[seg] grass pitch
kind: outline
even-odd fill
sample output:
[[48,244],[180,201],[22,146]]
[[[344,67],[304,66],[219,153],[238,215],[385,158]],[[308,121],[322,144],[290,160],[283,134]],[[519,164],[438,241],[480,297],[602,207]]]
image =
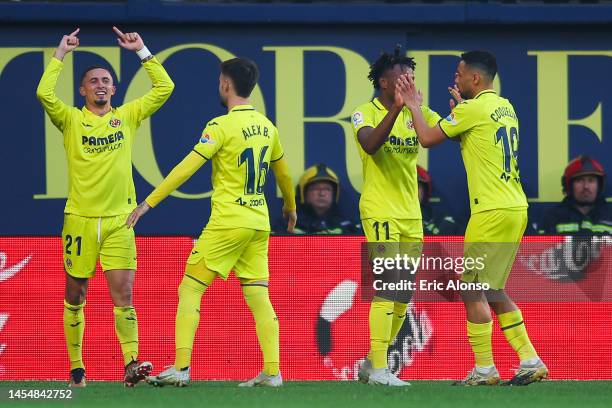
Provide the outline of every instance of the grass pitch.
[[259,388],[249,389],[237,388],[237,382],[206,382],[198,381],[185,388],[165,387],[159,389],[142,383],[134,389],[125,389],[120,382],[101,382],[89,381],[86,389],[75,389],[70,400],[33,399],[17,400],[9,398],[9,390],[33,390],[66,389],[66,383],[37,381],[19,382],[5,381],[0,383],[0,407],[30,407],[56,406],[93,408],[114,406],[123,408],[136,407],[246,407],[250,408],[261,407],[331,407],[335,408],[346,407],[435,407],[472,408],[481,406],[526,408],[531,407],[543,408],[548,407],[609,407],[612,396],[612,381],[550,381],[522,387],[452,387],[448,381],[413,381],[411,387],[395,388],[362,385],[356,382],[287,382],[281,389]]

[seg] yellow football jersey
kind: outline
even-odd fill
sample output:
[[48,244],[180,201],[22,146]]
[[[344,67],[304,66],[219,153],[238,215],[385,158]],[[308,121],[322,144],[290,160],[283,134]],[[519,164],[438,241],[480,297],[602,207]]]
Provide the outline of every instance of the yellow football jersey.
[[64,62],[52,57],[41,79],[37,91],[37,95],[54,125],[63,133],[63,140],[68,163],[69,186],[68,197],[64,212],[89,217],[104,217],[129,213],[137,204],[132,174],[132,157],[131,150],[136,132],[142,120],[148,117],[161,107],[171,94],[174,84],[158,60],[154,58],[142,64],[153,82],[153,88],[142,97],[113,109],[100,118],[85,107],[81,109],[69,106],[58,99],[54,90]]
[[[396,120],[388,138],[375,154],[369,155],[361,147],[357,138],[358,131],[365,126],[374,128],[381,122],[388,112],[377,98],[356,108],[351,117],[355,139],[361,156],[364,182],[359,205],[361,219],[375,218],[394,219],[422,219],[419,202],[416,166],[419,147],[418,139],[415,132],[410,111],[404,107]],[[439,115],[424,105],[421,109],[428,124],[433,127],[440,119]]]
[[493,209],[528,207],[527,201],[521,185],[518,163],[519,123],[514,109],[508,100],[499,96],[492,90],[484,90],[473,98],[458,104],[448,117],[440,121],[441,130],[449,137],[461,137],[461,152],[467,175],[471,212],[476,213]]
[[270,163],[283,157],[283,150],[281,146],[277,129],[269,119],[257,111],[250,105],[240,105],[234,107],[225,115],[214,118],[206,126],[199,141],[194,147],[194,151],[206,159],[212,161],[212,182],[213,188],[211,216],[206,228],[249,228],[266,231],[270,230],[268,210],[264,190],[267,175],[270,170]]

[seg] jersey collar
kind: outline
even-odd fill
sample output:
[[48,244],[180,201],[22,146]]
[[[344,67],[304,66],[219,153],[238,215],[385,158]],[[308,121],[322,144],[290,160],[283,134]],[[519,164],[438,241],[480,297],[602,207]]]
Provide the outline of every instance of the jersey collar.
[[115,110],[115,108],[111,107],[111,110],[104,115],[103,116],[99,116],[92,112],[85,106],[83,106],[82,111],[84,114],[95,117],[96,118],[103,118],[110,114],[113,114]]
[[230,112],[247,111],[253,111],[255,110],[253,106],[251,105],[235,105],[230,111]]
[[495,94],[497,93],[493,90],[491,89],[487,89],[478,93],[473,99],[477,99],[479,97],[484,94],[491,93]]
[[377,109],[380,110],[386,111],[387,110],[384,106],[378,99],[377,97],[376,97],[372,99],[372,102]]

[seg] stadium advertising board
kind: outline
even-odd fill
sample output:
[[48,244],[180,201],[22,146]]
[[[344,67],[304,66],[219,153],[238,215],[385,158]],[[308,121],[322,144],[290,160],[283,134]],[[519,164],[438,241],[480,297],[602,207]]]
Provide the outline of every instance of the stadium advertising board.
[[[360,253],[363,237],[272,237],[270,243],[270,296],[280,322],[281,369],[286,380],[351,380],[356,378],[356,368],[369,349],[367,320],[370,304],[361,300]],[[549,368],[551,379],[612,379],[612,332],[608,329],[612,324],[612,279],[607,272],[612,267],[612,244],[603,241],[590,246],[592,255],[570,258],[563,252],[568,246],[583,245],[561,237],[554,237],[545,241],[524,242],[508,286],[512,293],[530,290],[534,297],[518,297],[531,339]],[[65,379],[69,370],[61,316],[64,287],[60,238],[0,238],[0,380]],[[407,320],[389,352],[390,367],[406,379],[449,379],[462,377],[473,365],[473,356],[465,334],[465,314],[463,304],[444,290],[440,296],[422,298],[418,292]],[[254,325],[237,280],[232,277],[227,281],[216,280],[203,298],[200,325],[196,337],[192,366],[192,379],[245,380],[260,368],[261,360]],[[150,237],[137,239],[139,268],[135,284],[134,303],[138,313],[141,357],[151,360],[158,370],[174,362],[174,326],[178,286],[193,240],[186,237]],[[85,311],[86,325],[83,350],[89,380],[120,380],[123,374],[121,352],[114,332],[113,309],[104,278],[100,270],[90,283]],[[496,364],[503,378],[509,378],[517,359],[494,320],[493,343]],[[563,265],[552,275],[550,266],[557,260]],[[448,245],[446,238],[436,244]],[[600,288],[595,294],[589,285]]]

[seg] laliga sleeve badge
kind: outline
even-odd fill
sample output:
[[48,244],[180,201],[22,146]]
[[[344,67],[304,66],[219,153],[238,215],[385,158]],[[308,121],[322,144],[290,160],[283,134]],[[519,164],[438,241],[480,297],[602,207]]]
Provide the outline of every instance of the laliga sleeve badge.
[[210,144],[214,144],[215,143],[214,140],[212,140],[211,136],[207,133],[203,135],[202,136],[200,139],[200,143],[206,144],[206,143]]
[[69,258],[68,257],[65,261],[66,266],[68,269],[72,269],[73,265],[71,259]]
[[451,112],[444,120],[449,123],[453,125],[456,125],[457,123],[455,119],[455,113],[453,112]]
[[356,127],[364,123],[363,114],[360,112],[354,112],[352,116],[352,122],[354,127]]

